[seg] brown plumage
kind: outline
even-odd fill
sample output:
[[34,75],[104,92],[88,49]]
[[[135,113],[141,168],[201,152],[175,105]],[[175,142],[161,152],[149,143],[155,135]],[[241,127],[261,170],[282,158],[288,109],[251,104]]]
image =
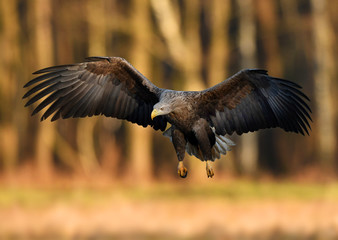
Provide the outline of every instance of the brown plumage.
[[42,98],[46,97],[34,110],[32,115],[47,107],[41,118],[42,121],[52,115],[52,121],[62,118],[88,117],[95,115],[103,115],[127,120],[145,127],[150,126],[157,130],[164,131],[168,121],[172,126],[163,133],[172,140],[179,161],[178,172],[181,177],[186,177],[187,171],[183,164],[185,151],[207,163],[207,177],[212,177],[214,173],[209,163],[227,152],[234,143],[224,136],[235,133],[240,134],[266,128],[279,127],[287,131],[304,134],[308,132],[311,110],[304,100],[309,100],[307,96],[299,90],[301,86],[286,80],[270,77],[265,70],[243,70],[226,80],[212,87],[202,91],[176,91],[159,88],[153,84],[124,59],[116,57],[90,57],[87,62],[75,64],[50,67],[35,72],[38,76],[27,83],[24,87],[34,86],[22,98],[26,98],[34,94],[26,104],[27,107]]

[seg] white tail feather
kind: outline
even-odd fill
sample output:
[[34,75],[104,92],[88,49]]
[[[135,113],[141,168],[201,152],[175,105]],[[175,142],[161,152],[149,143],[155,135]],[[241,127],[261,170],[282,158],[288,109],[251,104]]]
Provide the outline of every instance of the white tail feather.
[[[216,128],[212,128],[213,133],[214,132],[216,139],[216,141],[212,149],[212,161],[216,161],[215,160],[220,158],[222,154],[225,155],[227,151],[231,151],[231,146],[234,146],[235,144],[233,141],[226,137],[221,135],[216,134],[215,129]],[[193,155],[199,159],[203,161],[204,161],[202,153],[199,147],[195,146],[188,142],[186,146],[186,150],[189,155]],[[163,133],[164,136],[169,137],[172,142],[172,138],[171,127],[164,132]]]

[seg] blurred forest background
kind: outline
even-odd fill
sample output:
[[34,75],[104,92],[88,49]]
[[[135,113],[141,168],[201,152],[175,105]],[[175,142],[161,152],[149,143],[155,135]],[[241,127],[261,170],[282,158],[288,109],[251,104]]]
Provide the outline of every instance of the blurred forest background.
[[[232,138],[238,143],[231,153],[217,162],[217,179],[223,174],[248,175],[270,174],[274,176],[303,173],[307,168],[313,168],[326,175],[323,169],[338,173],[337,108],[335,102],[338,91],[338,54],[337,43],[338,21],[338,3],[334,1],[285,0],[281,1],[167,1],[81,1],[43,0],[39,1],[1,0],[0,41],[1,49],[0,68],[1,77],[0,86],[0,169],[2,177],[30,171],[35,178],[47,178],[55,174],[73,175],[78,174],[107,176],[112,179],[131,178],[142,182],[150,179],[172,176],[176,177],[176,157],[170,142],[158,132],[118,120],[101,118],[63,120],[52,123],[48,120],[40,123],[38,116],[30,117],[33,108],[24,108],[25,101],[21,99],[24,93],[23,85],[33,77],[31,73],[43,67],[83,61],[86,56],[121,56],[128,60],[147,77],[160,87],[182,90],[199,90],[214,85],[243,68],[266,68],[271,75],[291,80],[303,86],[305,92],[310,98],[313,111],[312,133],[306,137],[277,130],[268,130]],[[195,172],[204,169],[199,160],[191,158],[189,177],[194,177]]]
[[[281,178],[310,180],[327,179],[335,181],[338,171],[338,109],[336,104],[338,92],[338,13],[338,1],[320,0],[277,0],[273,1],[257,0],[130,0],[126,1],[110,0],[0,0],[0,182],[2,186],[13,184],[52,184],[58,181],[77,179],[86,179],[90,181],[112,183],[121,182],[139,185],[155,182],[177,181],[181,184],[186,184],[178,179],[176,171],[177,162],[174,150],[168,139],[158,132],[118,120],[101,117],[61,120],[52,123],[48,120],[40,122],[38,116],[29,116],[34,108],[24,108],[23,85],[33,77],[32,72],[53,65],[81,62],[87,56],[119,56],[126,59],[150,80],[160,87],[181,90],[200,90],[218,83],[243,68],[266,68],[270,75],[291,80],[303,86],[303,90],[311,99],[310,105],[313,111],[310,137],[287,133],[279,129],[268,130],[232,137],[237,144],[232,151],[215,163],[215,176],[212,182],[225,182],[230,178]],[[189,173],[185,183],[201,182],[205,177],[205,165],[195,158],[187,159]]]

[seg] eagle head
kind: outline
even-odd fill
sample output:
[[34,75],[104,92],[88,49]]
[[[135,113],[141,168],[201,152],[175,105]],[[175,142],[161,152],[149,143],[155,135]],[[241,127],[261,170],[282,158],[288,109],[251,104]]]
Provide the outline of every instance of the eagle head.
[[166,115],[169,114],[172,110],[171,105],[165,102],[160,102],[156,104],[155,104],[153,108],[153,111],[151,113],[151,117],[152,121],[155,117],[162,115]]

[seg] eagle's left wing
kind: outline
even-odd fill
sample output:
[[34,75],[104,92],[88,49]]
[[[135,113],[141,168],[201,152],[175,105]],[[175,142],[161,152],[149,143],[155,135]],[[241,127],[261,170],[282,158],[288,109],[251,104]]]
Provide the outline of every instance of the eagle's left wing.
[[279,127],[287,131],[304,134],[305,131],[308,135],[308,128],[311,129],[308,119],[312,121],[310,114],[312,110],[303,99],[310,100],[305,94],[299,90],[301,87],[293,82],[269,76],[265,70],[243,70],[228,79],[212,87],[201,92],[200,97],[201,106],[198,113],[203,117],[208,119],[215,128],[217,133],[222,135],[235,133],[240,134],[266,128]]

